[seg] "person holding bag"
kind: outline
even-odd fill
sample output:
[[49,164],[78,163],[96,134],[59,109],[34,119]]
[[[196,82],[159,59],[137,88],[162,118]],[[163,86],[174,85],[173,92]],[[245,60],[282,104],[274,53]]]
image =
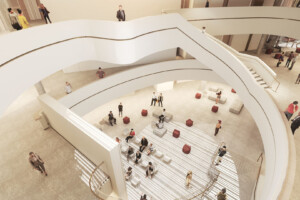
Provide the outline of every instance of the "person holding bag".
[[17,14],[13,12],[11,8],[8,8],[9,16],[10,21],[13,28],[17,30],[22,30],[22,27],[19,22]]
[[46,171],[44,166],[44,162],[40,157],[40,156],[32,152],[30,152],[29,155],[29,161],[33,168],[39,171],[46,176],[48,175]]

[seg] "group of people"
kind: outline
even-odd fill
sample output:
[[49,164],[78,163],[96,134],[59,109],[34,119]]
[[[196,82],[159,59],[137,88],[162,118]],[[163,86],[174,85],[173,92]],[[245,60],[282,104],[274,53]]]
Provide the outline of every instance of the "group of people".
[[150,106],[152,106],[152,105],[155,106],[157,102],[158,104],[158,106],[163,107],[163,101],[164,99],[162,94],[161,92],[159,96],[156,96],[156,94],[154,91],[152,97],[151,101],[151,105]]
[[[29,27],[29,24],[27,19],[23,14],[22,10],[21,9],[17,9],[18,14],[15,13],[12,9],[13,8],[8,8],[9,16],[10,21],[13,28],[13,29],[18,30],[20,30],[25,29]],[[47,20],[48,18],[49,23],[52,23],[50,19],[49,14],[50,13],[47,9],[43,4],[40,4],[39,6],[39,10],[44,19],[46,23],[48,23]]]
[[[287,60],[285,66],[286,67],[290,70],[292,70],[293,67],[296,62],[297,58],[297,54],[296,56],[294,52],[291,52],[289,55]],[[284,60],[284,52],[282,52],[278,59],[278,61],[276,66],[279,67],[280,65]]]
[[[288,122],[296,111],[297,113],[298,107],[298,101],[293,101],[295,102],[290,103],[284,113],[287,118]],[[294,136],[295,130],[299,128],[300,124],[300,111],[297,116],[293,119],[290,121],[292,121],[291,125],[291,129]]]

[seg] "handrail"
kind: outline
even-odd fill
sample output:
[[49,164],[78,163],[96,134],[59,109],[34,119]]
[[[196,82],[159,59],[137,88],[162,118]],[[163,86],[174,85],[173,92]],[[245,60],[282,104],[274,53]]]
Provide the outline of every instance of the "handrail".
[[[105,174],[106,178],[107,179],[105,180],[106,184],[108,182],[106,181],[107,180],[110,180],[110,176],[104,172],[104,171],[100,169],[100,165],[101,166],[105,163],[103,162],[102,162],[93,170],[89,179],[89,186],[91,191],[95,197],[101,200],[106,200],[104,199],[97,194],[92,188],[92,182],[91,184],[93,176],[98,169],[102,172],[101,173]],[[112,198],[119,200],[123,200],[121,198],[105,194],[104,193],[100,191],[101,188],[105,183],[104,184],[102,183],[100,186],[100,187],[98,192],[105,196],[106,196],[107,199],[109,197]]]
[[257,163],[261,158],[261,161],[259,169],[256,180],[255,184],[254,193],[254,200],[256,199],[256,194],[257,186],[259,179],[261,171],[263,160],[263,153],[261,153],[257,160]]
[[[220,172],[216,167],[214,163],[215,160],[218,154],[218,150],[224,145],[225,145],[225,142],[221,142],[219,146],[216,149],[212,157],[211,164],[211,168],[213,168],[216,172],[217,170],[216,177],[211,178],[211,180],[206,184],[205,189],[198,194],[194,195],[193,197],[188,199],[189,200],[191,200],[195,198],[200,196],[200,198],[204,198],[203,197],[207,191],[209,191],[214,184],[218,179]],[[209,177],[211,177],[210,175]]]

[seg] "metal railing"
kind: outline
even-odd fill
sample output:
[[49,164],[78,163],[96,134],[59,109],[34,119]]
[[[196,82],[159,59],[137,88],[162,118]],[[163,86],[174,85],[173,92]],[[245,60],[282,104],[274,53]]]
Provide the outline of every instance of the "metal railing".
[[258,163],[260,159],[261,161],[259,169],[256,180],[254,190],[254,200],[256,199],[256,194],[257,186],[259,179],[261,171],[263,160],[263,153],[261,153],[257,160]]
[[121,198],[105,194],[101,191],[102,187],[107,183],[109,183],[110,178],[108,174],[107,174],[102,170],[99,168],[105,163],[103,162],[102,162],[93,170],[89,179],[89,186],[92,193],[97,199],[104,200],[108,198],[119,200],[123,200]]

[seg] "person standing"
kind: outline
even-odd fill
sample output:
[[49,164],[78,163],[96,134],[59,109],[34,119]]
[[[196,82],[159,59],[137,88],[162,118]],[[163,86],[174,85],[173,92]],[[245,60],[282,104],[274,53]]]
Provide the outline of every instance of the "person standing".
[[227,152],[226,150],[226,146],[224,146],[220,148],[218,152],[218,157],[216,165],[215,163],[216,166],[219,165],[219,164],[221,161],[223,157]]
[[48,175],[46,171],[44,166],[44,162],[40,157],[40,156],[32,152],[30,152],[29,155],[29,161],[33,168],[39,171],[46,176]]
[[125,15],[125,11],[122,9],[122,5],[119,5],[119,10],[117,11],[117,15],[116,16],[119,21],[125,21],[126,17]]
[[150,107],[151,106],[154,105],[155,107],[157,99],[157,98],[155,94],[155,92],[153,92],[151,103]]
[[296,62],[297,58],[297,56],[294,56],[294,57],[291,62],[291,66],[287,69],[292,70],[293,67]]
[[13,11],[11,8],[8,8],[9,16],[10,21],[13,28],[17,30],[22,30],[22,26],[20,24],[18,17],[18,15],[14,12]]
[[72,87],[70,83],[68,82],[67,81],[65,87],[65,91],[68,95],[69,94],[72,92]]
[[297,78],[295,84],[299,84],[300,82],[300,73],[299,73]]
[[27,29],[29,26],[29,24],[26,18],[22,13],[22,10],[18,9],[17,10],[18,14],[19,12],[18,18],[19,22],[23,29]]
[[132,174],[132,167],[128,167],[127,172],[125,174],[125,179],[127,182],[130,178]]
[[221,125],[222,121],[220,120],[218,120],[218,123],[216,125],[214,137],[215,136],[218,134],[219,130],[220,128],[221,130]]
[[227,188],[223,188],[217,195],[217,200],[227,200],[226,189]]
[[164,107],[163,106],[163,96],[161,92],[160,95],[158,97],[158,106]]
[[298,129],[300,125],[300,111],[299,114],[292,120],[291,129],[293,134],[294,136],[294,134],[297,128]]
[[44,19],[46,23],[47,24],[48,24],[47,20],[48,18],[49,23],[52,23],[50,19],[49,14],[50,13],[47,9],[43,4],[40,4],[39,9],[40,12],[44,18]]
[[186,181],[185,182],[186,186],[190,187],[189,186],[192,179],[192,171],[188,171],[187,175],[186,176]]
[[113,126],[113,123],[116,124],[116,119],[113,114],[111,110],[109,114],[108,113],[109,121],[110,125]]
[[105,72],[100,68],[102,67],[99,67],[96,73],[99,78],[99,79],[104,78],[105,74]]
[[202,33],[205,34],[206,32],[206,27],[202,27]]
[[219,101],[220,101],[222,93],[222,91],[218,91],[220,92],[216,93],[217,97],[216,98],[216,103],[217,105]]
[[295,57],[293,52],[291,52],[286,62],[285,67],[289,68],[289,65],[293,58]]
[[128,140],[131,139],[135,136],[135,132],[134,129],[131,129],[130,134],[129,132],[129,136],[125,137],[127,138],[125,139],[128,144]]
[[205,6],[205,8],[208,8],[209,6],[209,0],[207,0]]
[[120,117],[122,117],[123,113],[123,106],[121,102],[120,103],[118,106],[119,116]]
[[288,122],[294,113],[295,112],[298,110],[298,101],[294,101],[293,103],[289,104],[289,105],[285,112],[284,112],[288,120]]
[[283,53],[279,56],[278,61],[276,66],[279,67],[282,61],[283,63],[284,59],[284,52],[281,52]]
[[140,151],[137,151],[136,153],[136,157],[135,164],[138,164],[139,160],[140,160],[142,155]]
[[141,140],[141,144],[140,148],[139,148],[142,153],[143,151],[148,145],[148,140],[143,136]]

